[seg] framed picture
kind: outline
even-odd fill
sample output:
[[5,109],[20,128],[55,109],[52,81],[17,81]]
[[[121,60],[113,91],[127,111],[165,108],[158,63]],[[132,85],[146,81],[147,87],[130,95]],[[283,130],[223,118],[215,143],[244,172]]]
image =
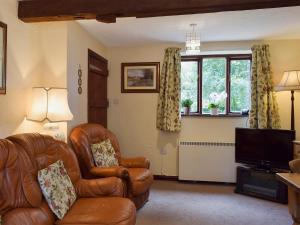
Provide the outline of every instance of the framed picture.
[[6,94],[6,59],[7,41],[7,25],[3,23],[0,20],[0,94]]
[[121,92],[124,93],[154,93],[159,92],[159,83],[160,67],[160,63],[158,62],[144,62],[142,63],[122,63],[121,86]]

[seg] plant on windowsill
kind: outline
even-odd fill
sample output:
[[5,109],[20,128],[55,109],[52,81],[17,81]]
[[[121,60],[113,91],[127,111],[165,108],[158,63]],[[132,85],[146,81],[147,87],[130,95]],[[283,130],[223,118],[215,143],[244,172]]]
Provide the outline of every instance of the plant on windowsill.
[[184,113],[185,115],[189,115],[191,106],[192,106],[193,102],[191,99],[184,99],[186,100],[182,100],[181,104],[184,109]]
[[218,115],[219,105],[220,104],[210,103],[208,107],[208,109],[212,110],[211,111],[211,115]]
[[227,98],[227,94],[224,92],[218,93],[214,92],[209,95],[210,104],[209,102],[208,109],[212,110],[211,111],[211,115],[218,115],[219,113],[219,109],[221,105],[222,102]]

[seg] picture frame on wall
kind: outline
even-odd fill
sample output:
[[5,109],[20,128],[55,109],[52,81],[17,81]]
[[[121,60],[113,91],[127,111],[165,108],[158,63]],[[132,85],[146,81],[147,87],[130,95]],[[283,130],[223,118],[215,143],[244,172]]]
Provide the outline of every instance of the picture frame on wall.
[[4,23],[0,21],[0,94],[6,94],[6,71],[7,45],[7,25]]
[[142,62],[138,63],[122,63],[121,66],[122,70],[121,77],[121,93],[158,93],[159,91],[160,64],[159,62]]

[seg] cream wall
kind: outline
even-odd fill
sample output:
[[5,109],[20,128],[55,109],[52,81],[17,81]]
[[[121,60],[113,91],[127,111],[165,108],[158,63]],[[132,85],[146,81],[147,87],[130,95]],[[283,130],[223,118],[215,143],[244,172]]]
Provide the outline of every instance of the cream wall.
[[[94,38],[87,33],[78,23],[74,22],[68,22],[67,49],[67,83],[69,94],[69,102],[70,108],[74,116],[74,119],[68,123],[68,130],[72,129],[76,125],[87,122],[87,88],[88,54],[88,49],[90,49],[102,56],[102,57],[107,58],[107,50],[105,46],[104,46]],[[82,71],[82,79],[83,83],[82,86],[83,92],[80,96],[77,91],[78,87],[78,70],[80,64]]]
[[[174,44],[158,44],[156,45],[143,46],[128,48],[109,48],[110,72],[108,90],[108,94],[110,102],[110,107],[108,111],[108,127],[117,135],[121,145],[122,151],[126,156],[144,155],[151,160],[152,169],[155,174],[174,176],[178,174],[178,139],[191,140],[234,142],[234,131],[235,127],[247,127],[247,118],[205,118],[183,117],[182,131],[178,134],[172,134],[161,132],[156,129],[156,109],[158,94],[121,94],[121,62],[153,62],[160,61],[162,66],[164,51],[166,47],[174,46]],[[259,41],[204,43],[202,46],[202,51],[208,52],[228,51],[232,50],[239,51],[249,51],[253,44],[264,42],[270,44],[271,50],[274,75],[274,80],[278,82],[283,71],[287,69],[295,69],[300,68],[299,54],[300,52],[300,43],[298,39],[295,41]],[[280,113],[282,120],[282,127],[287,129],[289,128],[290,102],[289,93],[278,93],[278,99],[280,107]],[[300,105],[300,97],[297,92],[296,99],[296,115],[299,115]],[[299,120],[296,127],[299,131],[297,136],[300,140]]]
[[41,65],[41,57],[40,59],[41,52],[39,46],[39,25],[26,24],[17,19],[17,1],[9,0],[1,0],[0,13],[0,20],[8,25],[8,35],[7,58],[7,95],[0,95],[0,138],[3,138],[9,135],[17,133],[34,131],[40,129],[40,124],[31,122],[24,121],[28,93],[29,93],[32,86],[41,85],[41,79],[40,74],[42,70]]
[[42,66],[43,70],[41,74],[42,78],[42,82],[43,86],[48,87],[59,87],[66,88],[67,86],[67,33],[68,31],[66,22],[51,22],[49,23],[42,23],[39,25],[40,39],[40,47],[42,59]]
[[[274,82],[275,84],[279,83],[282,75],[285,70],[300,70],[300,40],[292,40],[286,41],[280,40],[282,41],[269,41],[271,54],[273,72],[274,74]],[[291,100],[291,96],[290,92],[286,91],[277,93],[278,104],[279,106],[279,110],[281,118],[281,124],[282,128],[286,129],[290,129]],[[295,92],[295,125],[297,140],[300,140],[300,92]]]
[[[79,26],[77,22],[60,22],[29,24],[24,23],[17,18],[17,0],[1,0],[0,15],[0,20],[8,25],[8,41],[7,64],[7,95],[0,95],[0,139],[16,133],[31,132],[38,132],[42,131],[42,123],[29,122],[25,120],[26,111],[31,95],[31,88],[35,86],[56,87],[67,87],[69,91],[69,96],[70,108],[74,115],[74,120],[69,123],[67,128],[67,123],[59,123],[60,127],[65,133],[75,124],[81,123],[87,121],[87,73],[88,47],[106,58],[107,50],[102,44],[98,42]],[[79,63],[81,64],[83,75],[83,95],[77,95],[77,71]]]

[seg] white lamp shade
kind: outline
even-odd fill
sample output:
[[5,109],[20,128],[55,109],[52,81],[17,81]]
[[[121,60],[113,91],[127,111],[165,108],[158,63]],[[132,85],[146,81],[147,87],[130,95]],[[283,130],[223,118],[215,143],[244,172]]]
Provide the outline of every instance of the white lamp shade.
[[47,120],[50,122],[60,122],[72,120],[73,116],[70,110],[68,103],[67,93],[67,89],[59,88],[33,88],[33,93],[31,107],[26,115],[28,120],[38,121],[43,122],[41,121]]
[[32,91],[31,103],[29,108],[28,109],[27,114],[27,118],[28,120],[37,121],[44,121],[47,116],[47,91],[43,88],[33,88]]
[[294,70],[296,71],[288,71],[284,72],[283,76],[279,84],[277,85],[275,90],[278,91],[283,91],[296,90],[300,90],[300,70],[298,71]]
[[47,119],[51,122],[68,121],[73,119],[73,116],[70,110],[68,102],[67,89],[49,89],[48,94],[48,112]]

